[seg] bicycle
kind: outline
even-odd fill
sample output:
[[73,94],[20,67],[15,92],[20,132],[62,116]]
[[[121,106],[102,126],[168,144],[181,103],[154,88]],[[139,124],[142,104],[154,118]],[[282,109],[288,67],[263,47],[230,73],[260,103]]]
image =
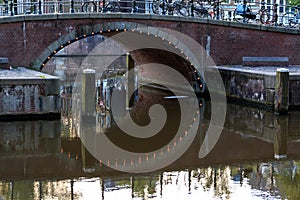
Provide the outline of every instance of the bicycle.
[[194,16],[196,17],[207,18],[211,18],[211,16],[207,8],[205,7],[203,2],[195,1],[197,2],[193,2],[193,9],[192,11]]
[[249,3],[248,5],[246,0],[243,0],[243,4],[238,4],[233,14],[233,20],[237,22],[244,22],[249,23],[250,20],[254,20],[256,24],[258,21],[262,23],[262,24],[266,24],[269,20],[270,18],[270,14],[268,13],[268,9],[265,8],[265,4],[264,0],[261,4],[262,5],[258,12],[256,13],[253,12],[250,4]]
[[300,5],[296,6],[291,8],[295,11],[286,12],[282,17],[281,20],[281,25],[287,28],[294,28],[298,25],[300,24]]
[[172,2],[168,0],[154,0],[152,5],[152,9],[153,13],[158,14],[163,14],[176,15],[187,16],[189,15],[187,3],[186,4],[185,0],[177,1]]
[[210,12],[209,12],[212,19],[223,20],[224,20],[224,16],[225,14],[223,6],[222,6],[220,1],[218,0],[216,1],[215,1],[212,3],[210,9],[209,7]]
[[97,12],[97,6],[95,2],[93,1],[87,1],[83,2],[83,3],[81,7],[81,11],[84,12]]
[[[98,12],[120,12],[121,9],[119,8],[121,7],[118,1],[114,0],[110,0],[112,1],[100,1],[99,3]],[[82,12],[97,12],[97,3],[94,1],[87,1],[82,4]]]

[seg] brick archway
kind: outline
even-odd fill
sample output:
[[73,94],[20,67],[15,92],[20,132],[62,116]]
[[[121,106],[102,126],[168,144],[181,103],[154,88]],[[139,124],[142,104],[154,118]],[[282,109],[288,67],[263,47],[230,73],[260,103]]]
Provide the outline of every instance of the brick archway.
[[164,31],[163,29],[145,25],[133,22],[112,22],[108,23],[104,22],[102,23],[90,26],[84,26],[79,29],[81,30],[74,30],[68,33],[63,35],[55,41],[53,42],[46,48],[44,50],[35,61],[33,67],[38,70],[41,70],[47,62],[53,56],[60,50],[65,47],[72,43],[84,38],[98,34],[116,34],[119,32],[130,31],[134,32],[135,31],[157,39],[168,42],[172,47],[176,49],[176,51],[181,52],[183,58],[187,59],[191,64],[196,66],[196,69],[201,64],[197,62],[197,59],[191,49],[188,49],[186,45],[180,39],[173,35],[169,35],[169,33]]

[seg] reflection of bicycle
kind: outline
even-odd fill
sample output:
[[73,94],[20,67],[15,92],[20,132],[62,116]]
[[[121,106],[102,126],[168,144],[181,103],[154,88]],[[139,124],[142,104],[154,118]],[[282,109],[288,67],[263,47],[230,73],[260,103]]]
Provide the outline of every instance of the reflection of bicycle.
[[153,13],[158,14],[164,14],[175,15],[188,16],[189,14],[187,6],[187,4],[184,0],[171,2],[172,1],[166,0],[154,0],[152,6]]
[[281,22],[284,27],[288,27],[293,28],[297,26],[299,26],[300,22],[300,6],[296,6],[291,9],[294,10],[290,12],[286,12],[282,17]]
[[246,0],[244,0],[243,3],[244,4],[238,4],[235,10],[234,11],[233,18],[234,16],[234,21],[239,22],[249,22],[249,20],[253,20],[256,22],[259,20],[262,24],[266,24],[269,21],[270,17],[270,16],[267,9],[265,8],[265,4],[263,0],[262,5],[258,12],[256,13],[253,12],[249,3],[248,5]]

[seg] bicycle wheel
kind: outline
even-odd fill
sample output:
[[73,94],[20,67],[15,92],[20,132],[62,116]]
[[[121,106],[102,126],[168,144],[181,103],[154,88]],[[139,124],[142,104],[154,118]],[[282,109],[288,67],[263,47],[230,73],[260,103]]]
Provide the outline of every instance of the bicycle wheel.
[[82,9],[81,7],[82,12],[96,12],[97,11],[97,7],[95,3],[93,2],[86,2],[82,4]]
[[244,22],[248,23],[249,19],[245,16],[242,14],[237,13],[236,9],[235,8],[233,15],[233,20],[237,22],[243,23]]
[[297,23],[295,13],[291,12],[288,12],[284,14],[281,19],[281,24],[285,27],[293,28],[296,27]]
[[160,14],[164,11],[162,9],[163,5],[162,7],[163,3],[159,0],[154,0],[152,4],[152,10],[154,14]]
[[224,20],[224,14],[225,16],[224,11],[225,10],[221,7],[219,7],[219,14],[217,14],[217,9],[218,8],[214,9],[214,12],[213,19]]
[[270,13],[266,10],[264,10],[260,12],[260,22],[263,24],[268,24],[270,19]]
[[208,10],[204,9],[206,8],[202,8],[200,9],[194,9],[194,16],[197,17],[209,19],[211,19],[211,15],[209,14]]
[[174,15],[189,16],[189,12],[186,6],[184,5],[180,2],[175,1],[173,4],[174,8],[174,12],[173,13]]
[[106,7],[106,11],[111,12],[120,12],[120,7],[119,3],[115,2],[109,2]]

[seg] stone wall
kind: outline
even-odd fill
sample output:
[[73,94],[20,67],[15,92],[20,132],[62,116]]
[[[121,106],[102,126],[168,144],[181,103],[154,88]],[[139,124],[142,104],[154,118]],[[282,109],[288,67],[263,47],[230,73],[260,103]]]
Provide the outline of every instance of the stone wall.
[[[29,115],[36,114],[60,114],[60,98],[59,79],[42,73],[36,72],[22,68],[17,69],[9,70],[0,70],[0,117],[7,116]],[[32,74],[37,75],[33,78]]]
[[[261,71],[262,68],[252,68],[250,71],[250,68],[239,66],[241,67],[219,67],[219,70],[223,79],[226,91],[226,95],[230,98],[234,100],[242,101],[252,103],[258,103],[264,107],[273,108],[275,99],[275,90],[276,74],[275,72],[277,68],[275,66],[270,72],[270,67],[265,67],[266,71]],[[300,93],[299,89],[300,85],[300,78],[297,74],[290,72],[289,85],[289,106],[294,107],[300,105]]]

